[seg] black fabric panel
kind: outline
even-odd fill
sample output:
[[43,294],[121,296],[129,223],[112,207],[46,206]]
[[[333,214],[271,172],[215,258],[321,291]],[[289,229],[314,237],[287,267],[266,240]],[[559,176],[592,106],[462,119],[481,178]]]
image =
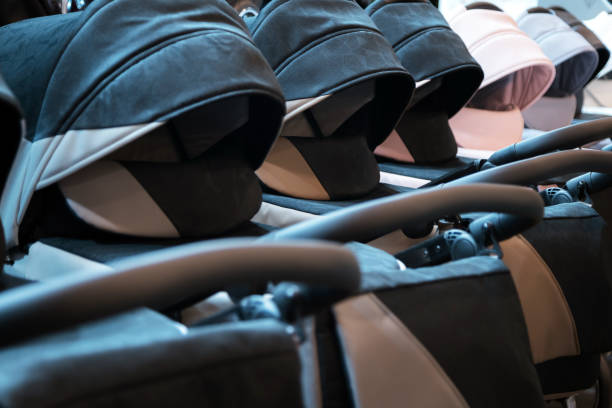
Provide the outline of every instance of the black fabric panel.
[[[248,91],[262,93],[281,103],[280,88],[271,70],[251,41],[241,20],[225,1],[215,0],[203,4],[195,0],[184,0],[168,2],[162,0],[148,1],[145,8],[141,3],[127,0],[96,0],[83,12],[47,17],[50,23],[43,25],[29,21],[19,22],[19,29],[7,25],[0,33],[0,40],[5,44],[0,55],[6,80],[14,87],[6,73],[10,72],[22,81],[23,93],[45,98],[38,112],[30,113],[24,103],[24,110],[40,119],[28,134],[28,138],[44,138],[72,129],[106,128],[168,119],[200,103],[205,103],[222,96]],[[71,21],[70,30],[57,30],[48,35],[42,30],[64,25]],[[257,136],[264,145],[270,144],[276,134]],[[33,84],[23,80],[41,76],[45,77]],[[68,39],[70,43],[65,49],[60,48]],[[191,69],[195,66],[215,69]]]
[[172,222],[182,237],[190,237],[199,238],[217,236],[249,220],[258,210],[261,204],[261,188],[258,180],[240,148],[240,139],[235,137],[225,139],[209,150],[201,157],[192,161],[181,163],[160,163],[126,162],[122,163],[138,181]]
[[3,0],[0,4],[0,26],[26,19],[44,16],[51,14],[56,14],[61,12],[58,1],[52,0]]
[[612,242],[609,228],[598,214],[583,203],[569,203],[546,208],[544,221],[522,233],[549,266],[560,285],[574,317],[582,353],[597,353],[612,350]]
[[439,164],[433,165],[422,164],[402,163],[395,162],[386,158],[378,157],[380,170],[386,172],[399,175],[413,177],[428,180],[434,180],[462,170],[471,168],[473,166],[474,160],[465,158],[455,158]]
[[3,129],[0,141],[0,194],[2,193],[5,183],[16,153],[21,137],[21,122],[22,114],[20,105],[0,74],[0,119]]
[[[358,78],[377,73],[394,72],[408,76],[379,31],[363,10],[355,2],[342,0],[274,0],[265,5],[257,18],[248,23],[254,40],[279,78],[285,97],[290,100],[312,97],[325,93],[336,92]],[[325,61],[324,67],[320,62]]]
[[[545,94],[545,96],[556,97],[564,97],[574,94],[584,87],[589,81],[596,63],[597,55],[591,52],[583,52],[555,66],[556,74],[552,84]],[[589,73],[589,77],[585,76],[585,72]]]
[[335,210],[370,200],[388,196],[398,192],[390,187],[378,183],[377,188],[368,194],[357,200],[327,201],[310,200],[288,197],[273,193],[263,193],[263,200],[271,204],[300,211],[318,215],[322,215]]
[[599,373],[600,357],[600,353],[592,353],[579,356],[559,358],[535,365],[539,376],[544,394],[553,394],[584,390],[594,385],[598,377]]
[[591,195],[591,199],[593,206],[596,210],[604,219],[608,225],[612,225],[612,186],[599,192]]
[[303,404],[300,383],[300,365],[295,342],[286,325],[267,320],[227,323],[192,329],[185,335],[181,334],[171,321],[151,311],[139,310],[60,333],[2,351],[0,369],[5,380],[0,388],[0,402],[2,406],[19,407],[65,406],[72,407],[103,407],[132,406],[165,407],[171,406],[192,407],[248,406],[257,407],[297,407]]
[[0,71],[22,106],[27,125],[27,140],[33,140],[48,83],[65,44],[77,27],[81,13],[71,13],[62,16],[56,15],[27,20],[6,26],[0,28],[0,41],[3,45],[0,49]]
[[329,195],[331,200],[344,200],[349,199],[367,194],[377,186],[379,181],[379,170],[373,154],[368,147],[367,141],[368,131],[371,123],[367,113],[362,111],[371,109],[367,106],[359,111],[332,136],[324,138],[310,138],[292,137],[288,138],[297,148]]
[[[74,254],[96,262],[110,264],[120,261],[124,258],[129,256],[142,254],[151,251],[166,248],[173,246],[197,241],[197,239],[188,239],[184,238],[172,239],[153,239],[135,238],[113,235],[110,234],[106,236],[94,239],[82,239],[62,237],[47,237],[40,239],[42,243]],[[222,236],[215,238],[246,237],[257,237],[267,234],[267,230],[251,222],[247,222],[230,231]]]
[[451,129],[450,128],[447,114],[442,112],[432,111],[423,106],[413,108],[405,113],[396,127],[397,132],[414,159],[415,163],[422,164],[437,163],[450,160],[456,156],[457,152],[457,146]]
[[[483,71],[468,51],[460,37],[451,30],[441,13],[427,1],[393,0],[378,0],[369,5],[366,10],[391,44],[403,65],[414,77],[417,82],[426,79],[443,78],[442,85],[422,103],[433,108],[432,112],[446,112],[447,118],[451,117],[462,108],[476,91],[484,76]],[[451,138],[445,142],[452,145]]]
[[363,290],[373,290],[378,297],[406,326],[420,341],[434,357],[472,407],[543,407],[540,387],[533,363],[522,311],[511,276],[501,261],[487,257],[476,257],[435,267],[399,271],[396,267],[377,267],[364,251],[356,248],[361,267],[365,272]]
[[317,315],[315,327],[316,333],[316,341],[320,380],[321,388],[322,406],[326,408],[342,408],[354,406],[348,387],[348,380],[344,367],[342,357],[342,352],[340,349],[338,335],[335,328],[335,321],[331,312],[327,311]]
[[331,135],[325,138],[319,137],[313,138],[291,137],[287,138],[296,146],[332,200],[346,200],[367,194],[375,188],[379,180],[379,172],[372,150],[388,136],[396,122],[409,96],[400,94],[396,88],[397,82],[396,78],[379,78],[375,83],[375,99],[361,108],[347,120]]

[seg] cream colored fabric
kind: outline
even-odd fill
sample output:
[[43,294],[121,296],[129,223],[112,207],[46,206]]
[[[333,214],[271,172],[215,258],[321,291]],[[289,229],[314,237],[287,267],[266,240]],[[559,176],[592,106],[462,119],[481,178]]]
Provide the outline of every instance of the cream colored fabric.
[[400,407],[439,408],[468,407],[467,402],[437,362],[419,341],[384,304],[372,294],[366,294],[339,303],[334,309],[339,327],[339,335],[345,351],[354,400],[357,407]]
[[263,202],[257,213],[252,217],[251,221],[257,223],[281,228],[292,225],[299,222],[306,221],[310,219],[318,217],[318,215],[297,210],[280,206],[265,202]]
[[108,266],[40,242],[37,242],[29,246],[28,254],[18,259],[12,264],[5,265],[3,272],[10,276],[33,281],[45,281],[77,274],[88,274],[100,272],[110,272],[114,269]]
[[298,195],[302,198],[320,200],[330,200],[329,195],[319,181],[306,161],[295,146],[287,139],[283,137],[279,137],[272,148],[264,163],[256,172],[257,176],[268,186],[278,191],[283,194],[294,196]]
[[69,206],[78,216],[89,224],[101,229],[121,234],[146,237],[179,237],[180,235],[172,223],[147,192],[132,175],[129,171],[119,164],[111,161],[99,161],[65,178],[59,182],[59,186],[66,199]]
[[548,266],[531,245],[523,236],[518,235],[501,243],[501,248],[504,254],[504,262],[510,270],[517,289],[525,318],[534,362],[539,363],[563,356],[571,356],[580,354],[580,347],[575,324],[570,308],[557,281]]
[[390,184],[392,185],[410,188],[419,188],[429,183],[432,180],[418,178],[407,176],[381,171],[380,174],[380,183]]
[[323,95],[316,97],[312,98],[308,98],[286,101],[286,114],[283,120],[284,123],[294,118],[295,116],[300,114],[331,96],[330,94],[327,95]]

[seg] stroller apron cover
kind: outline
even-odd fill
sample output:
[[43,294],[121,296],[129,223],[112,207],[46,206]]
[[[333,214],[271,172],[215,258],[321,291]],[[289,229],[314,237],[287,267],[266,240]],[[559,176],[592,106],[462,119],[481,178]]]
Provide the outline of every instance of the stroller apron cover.
[[528,127],[540,130],[550,130],[571,124],[576,108],[576,102],[575,93],[582,89],[592,77],[598,65],[598,54],[591,44],[581,35],[573,29],[552,11],[544,8],[534,8],[527,11],[517,19],[519,27],[535,40],[545,53],[555,64],[556,72],[555,79],[543,98],[531,107],[523,112],[525,122]]
[[[323,0],[276,0],[267,3],[259,15],[248,23],[254,40],[277,75],[287,102],[288,110],[280,136],[257,175],[267,186],[285,194],[323,200],[346,199],[364,194],[375,188],[379,180],[379,172],[371,151],[390,133],[411,97],[414,86],[413,79],[404,69],[378,29],[358,5],[351,1]],[[351,154],[337,155],[339,149]]]
[[467,9],[460,7],[453,16],[449,16],[449,23],[453,29],[465,42],[470,52],[482,67],[485,77],[478,91],[470,101],[467,106],[450,120],[450,125],[459,146],[469,149],[484,150],[497,150],[521,140],[523,128],[523,120],[520,112],[535,103],[547,90],[553,81],[555,73],[554,66],[537,44],[521,31],[514,20],[501,10],[486,3],[476,3]]
[[[405,162],[428,163],[440,162],[454,157],[457,152],[457,147],[451,131],[448,126],[448,119],[457,113],[465,104],[477,89],[483,77],[482,70],[467,51],[462,41],[451,29],[437,9],[427,1],[399,1],[379,0],[370,3],[366,10],[378,27],[383,33],[404,65],[414,77],[418,85],[410,109],[406,111],[395,129],[383,143],[376,148],[375,153],[379,156]],[[421,58],[425,49],[428,58]]]
[[[203,236],[222,232],[251,217],[260,205],[260,187],[252,171],[261,164],[278,131],[284,110],[282,94],[273,73],[247,34],[245,25],[225,2],[198,4],[193,0],[148,2],[144,10],[137,1],[101,1],[94,3],[82,12],[50,16],[15,23],[1,28],[0,70],[20,101],[26,113],[27,132],[22,139],[3,194],[0,208],[9,247],[15,246],[20,236],[30,243],[42,234],[87,235],[93,231],[159,237]],[[224,182],[242,186],[235,195],[214,194]],[[44,224],[48,220],[48,232],[23,229],[25,224]],[[207,211],[218,214],[213,222],[200,216]],[[228,115],[234,120],[221,120]],[[208,177],[192,177],[204,173]]]

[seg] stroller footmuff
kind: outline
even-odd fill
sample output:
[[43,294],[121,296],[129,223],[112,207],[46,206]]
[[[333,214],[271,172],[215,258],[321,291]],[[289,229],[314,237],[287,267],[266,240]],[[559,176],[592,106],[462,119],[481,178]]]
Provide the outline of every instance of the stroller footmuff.
[[[276,407],[305,406],[297,329],[302,317],[297,317],[287,324],[279,313],[241,315],[241,319],[202,322],[197,326],[188,327],[157,312],[142,308],[146,306],[168,313],[185,299],[194,299],[237,284],[264,284],[268,281],[286,278],[307,288],[334,293],[330,299],[337,299],[355,290],[360,282],[357,261],[346,248],[305,241],[298,244],[267,244],[255,246],[248,240],[219,240],[214,242],[185,245],[126,259],[111,273],[97,273],[87,269],[78,274],[43,283],[35,283],[3,292],[0,298],[0,325],[4,334],[0,347],[0,400],[5,407],[58,406],[88,407],[135,406],[272,406]],[[323,307],[330,301],[319,295],[316,307]],[[258,274],[252,274],[253,268],[258,268]],[[303,297],[301,305],[309,305]],[[239,311],[250,312],[246,306]],[[262,312],[275,310],[269,307]]]
[[[529,350],[522,312],[510,274],[500,260],[487,257],[475,257],[428,268],[411,269],[401,268],[394,257],[382,251],[360,244],[350,244],[360,260],[363,294],[343,301],[334,307],[330,319],[335,327],[352,399],[360,406],[396,406],[405,404],[412,406],[478,407],[497,406],[542,406],[541,392]],[[323,388],[328,399],[340,392]],[[320,340],[329,336],[324,327],[319,329]],[[485,371],[488,387],[482,386]],[[486,327],[496,327],[492,332]]]
[[544,97],[523,113],[527,125],[531,128],[542,130],[550,130],[571,124],[576,110],[576,99],[575,94],[585,86],[587,82],[591,80],[598,65],[598,53],[593,47],[583,36],[576,32],[552,11],[544,8],[533,8],[524,13],[517,21],[520,28],[536,41],[553,62],[556,69],[555,79]]

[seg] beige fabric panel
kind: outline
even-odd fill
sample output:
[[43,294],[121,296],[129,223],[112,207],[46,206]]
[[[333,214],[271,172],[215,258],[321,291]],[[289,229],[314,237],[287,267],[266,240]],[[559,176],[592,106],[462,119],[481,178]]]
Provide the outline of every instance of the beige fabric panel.
[[339,327],[339,335],[345,351],[354,400],[357,407],[380,407],[465,408],[469,406],[464,398],[436,361],[418,340],[374,294],[366,294],[339,303],[334,309]]
[[256,214],[252,217],[251,221],[253,222],[267,225],[281,228],[295,224],[304,221],[319,217],[319,215],[309,213],[264,202],[262,202],[260,208]]
[[272,148],[264,163],[256,172],[257,176],[268,186],[284,194],[292,196],[299,196],[306,199],[325,200],[330,200],[329,195],[313,172],[311,168],[295,146],[287,139],[287,138],[279,137]]
[[576,328],[572,313],[561,289],[557,281],[549,267],[532,246],[521,234],[500,243],[504,256],[504,262],[510,270],[517,290],[525,318],[534,362],[539,363],[563,356],[571,356],[580,354],[580,347]]
[[72,210],[82,219],[91,225],[101,229],[121,234],[145,237],[158,237],[171,238],[180,236],[176,228],[152,198],[127,169],[115,162],[109,161],[99,161],[65,178],[59,182],[59,186]]

